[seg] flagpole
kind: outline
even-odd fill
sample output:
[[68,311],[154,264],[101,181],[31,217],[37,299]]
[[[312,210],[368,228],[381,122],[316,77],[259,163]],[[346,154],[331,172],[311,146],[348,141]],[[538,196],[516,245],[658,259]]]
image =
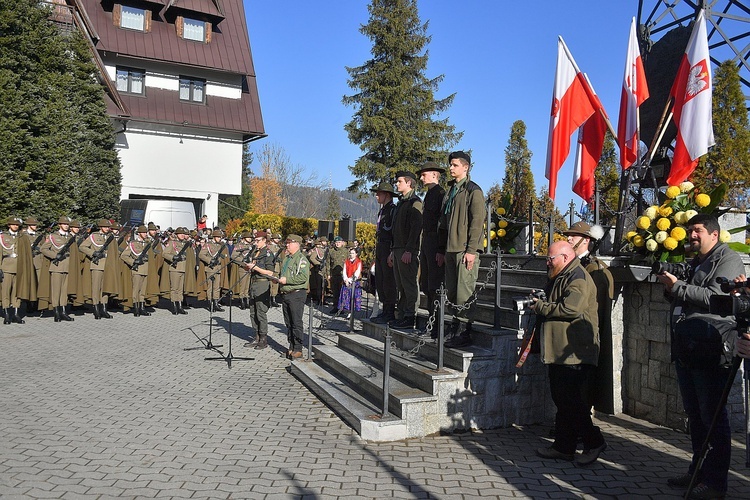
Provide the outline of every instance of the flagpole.
[[657,134],[655,134],[652,143],[647,152],[648,162],[649,166],[660,143],[669,125],[672,115],[671,109],[674,102],[674,100],[671,96],[667,101],[663,112],[656,130]]

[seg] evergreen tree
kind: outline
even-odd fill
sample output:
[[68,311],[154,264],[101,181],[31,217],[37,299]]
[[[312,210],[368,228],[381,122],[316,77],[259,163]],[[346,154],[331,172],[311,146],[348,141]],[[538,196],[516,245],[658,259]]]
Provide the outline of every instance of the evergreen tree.
[[328,199],[328,202],[325,214],[325,220],[332,220],[334,221],[339,219],[341,215],[341,211],[340,206],[339,197],[337,193],[334,189],[331,189]]
[[54,221],[61,213],[87,220],[117,215],[121,184],[120,164],[115,149],[115,137],[106,109],[102,87],[96,79],[97,71],[85,40],[77,30],[63,35],[49,19],[49,7],[31,0],[11,0],[0,7],[0,107],[0,174],[4,181],[0,205],[0,216],[15,214],[23,216],[32,215],[44,221]]
[[716,70],[714,78],[713,105],[713,125],[716,144],[702,160],[691,177],[692,181],[704,190],[709,191],[723,182],[729,187],[723,204],[742,209],[748,208],[750,181],[750,133],[745,99],[741,87],[738,67],[731,61],[725,61]]
[[368,8],[370,15],[368,22],[359,31],[373,41],[372,58],[361,66],[346,69],[350,76],[348,84],[356,93],[343,98],[344,105],[355,107],[354,118],[344,126],[351,142],[360,146],[363,154],[350,169],[356,179],[349,188],[353,191],[365,189],[371,183],[391,180],[397,170],[411,170],[429,160],[444,162],[447,149],[456,144],[462,136],[447,119],[436,119],[437,115],[446,111],[452,103],[455,93],[443,99],[436,99],[434,93],[444,76],[428,79],[425,74],[428,58],[427,46],[431,38],[426,34],[427,23],[422,24],[419,18],[416,0],[373,0]]
[[535,188],[533,174],[531,170],[531,159],[532,153],[529,149],[525,136],[526,132],[526,125],[522,120],[518,120],[513,123],[509,140],[505,152],[505,174],[500,192],[500,200],[507,200],[507,211],[510,216],[516,219],[527,219],[529,204],[534,198]]
[[[603,226],[611,226],[616,224],[616,212],[618,208],[620,189],[620,170],[619,159],[615,148],[615,144],[613,139],[609,132],[606,133],[601,157],[595,172],[595,177],[597,186],[600,191],[599,223]],[[594,219],[593,212],[591,212],[590,221],[593,224]],[[592,209],[594,205],[589,205]]]
[[562,233],[568,229],[568,226],[564,216],[556,207],[553,200],[549,196],[549,190],[545,184],[539,192],[534,207],[535,231],[534,236],[536,251],[541,254],[546,253],[549,245],[549,221],[552,217],[553,227],[553,241],[557,241],[567,239]]

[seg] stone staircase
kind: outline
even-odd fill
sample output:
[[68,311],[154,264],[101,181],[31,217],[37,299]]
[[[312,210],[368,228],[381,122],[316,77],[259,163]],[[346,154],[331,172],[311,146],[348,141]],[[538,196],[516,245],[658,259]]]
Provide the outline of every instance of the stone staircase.
[[[302,359],[293,361],[290,371],[348,423],[366,440],[391,441],[461,430],[503,427],[541,422],[550,418],[553,407],[548,397],[545,370],[535,355],[519,370],[515,366],[523,331],[533,320],[533,313],[513,311],[513,297],[528,295],[531,289],[540,287],[546,282],[546,265],[543,257],[504,256],[500,262],[495,255],[482,255],[472,345],[463,349],[444,349],[442,369],[438,370],[438,344],[410,330],[389,329],[391,350],[387,414],[383,414],[383,379],[385,326],[362,320],[362,332],[338,334],[335,344],[313,343],[312,363]],[[419,309],[419,324],[423,327],[426,322],[426,309]]]

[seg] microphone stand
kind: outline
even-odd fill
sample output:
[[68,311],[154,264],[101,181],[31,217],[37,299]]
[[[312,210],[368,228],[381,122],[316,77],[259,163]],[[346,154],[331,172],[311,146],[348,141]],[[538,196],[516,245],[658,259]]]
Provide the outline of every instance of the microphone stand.
[[221,351],[216,351],[221,355],[217,357],[205,357],[204,360],[221,360],[226,361],[229,369],[231,369],[233,360],[243,361],[244,360],[253,360],[256,358],[244,357],[237,357],[233,356],[232,351],[233,324],[232,317],[232,313],[233,309],[232,302],[233,291],[230,289],[226,295],[230,298],[229,306],[229,324],[228,333],[229,337],[228,344],[228,351],[225,357]]
[[204,347],[189,348],[183,349],[186,350],[205,349],[218,351],[218,347],[223,347],[223,345],[216,345],[212,344],[212,336],[213,318],[214,310],[213,289],[213,285],[216,275],[214,274],[201,283],[199,286],[205,285],[208,281],[211,281],[211,297],[209,300],[210,307],[209,308],[209,333],[207,342],[204,338],[199,337],[194,331],[193,333],[203,345]]

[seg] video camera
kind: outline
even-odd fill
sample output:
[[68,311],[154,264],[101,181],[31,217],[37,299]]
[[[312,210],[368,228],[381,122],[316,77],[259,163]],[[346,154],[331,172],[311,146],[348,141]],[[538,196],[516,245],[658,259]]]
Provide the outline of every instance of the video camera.
[[520,311],[528,308],[532,306],[534,302],[534,299],[542,300],[546,300],[546,294],[543,290],[535,289],[527,296],[520,296],[512,298],[513,304],[513,311]]
[[735,282],[724,277],[717,277],[716,282],[720,284],[722,291],[729,294],[733,291],[739,291],[739,293],[733,293],[729,295],[712,295],[709,299],[709,313],[723,316],[734,316],[740,329],[746,329],[750,318],[750,297],[745,289],[750,287],[750,283],[746,281],[742,282]]
[[665,273],[669,273],[675,276],[678,280],[687,281],[689,280],[692,268],[691,268],[690,264],[683,262],[678,263],[656,262],[652,265],[651,274],[660,275]]

